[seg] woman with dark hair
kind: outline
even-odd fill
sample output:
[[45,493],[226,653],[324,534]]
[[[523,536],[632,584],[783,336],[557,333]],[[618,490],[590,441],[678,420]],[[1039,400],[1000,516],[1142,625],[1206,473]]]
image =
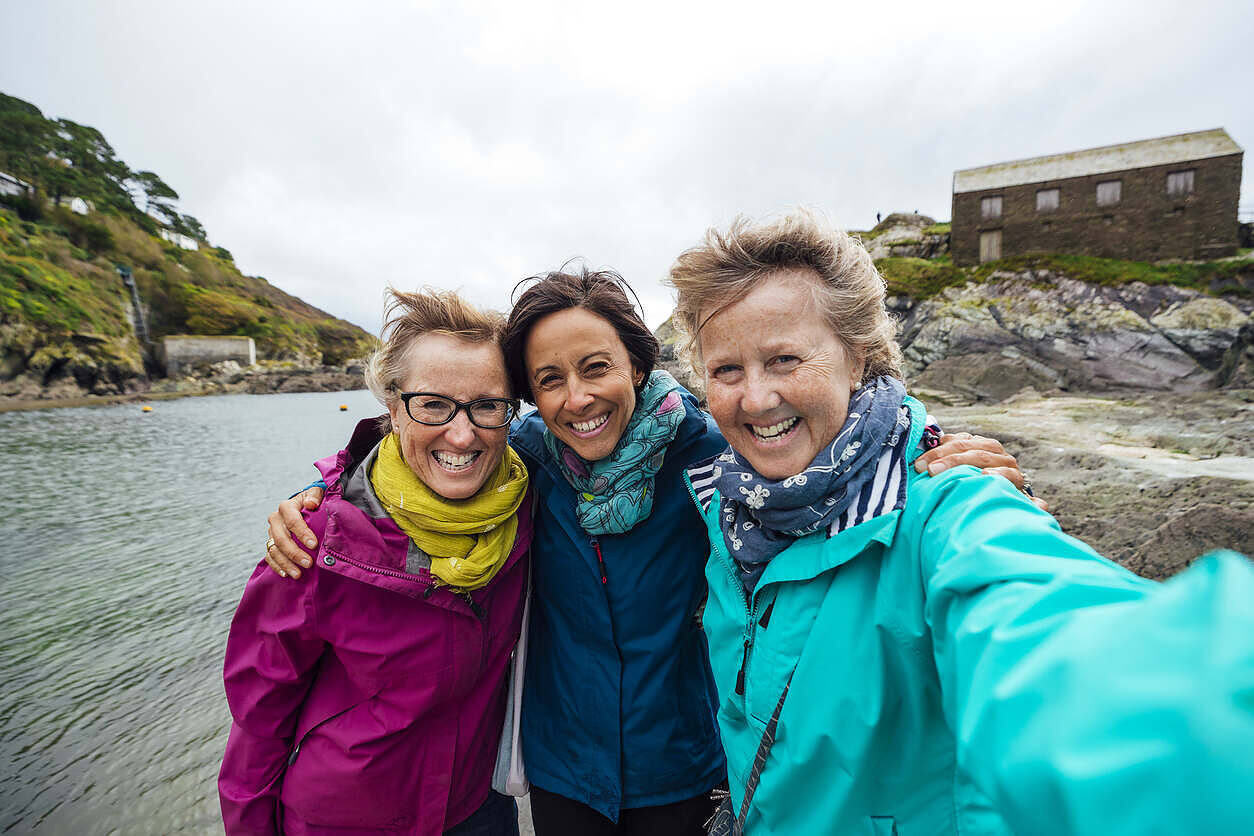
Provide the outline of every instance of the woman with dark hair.
[[[686,466],[724,450],[727,443],[693,396],[664,371],[654,369],[660,349],[616,272],[579,269],[533,277],[516,301],[502,340],[513,392],[537,406],[511,429],[511,445],[525,461],[538,497],[532,550],[534,591],[521,725],[523,757],[531,784],[531,809],[538,834],[699,834],[710,813],[709,791],[726,779],[726,767],[715,719],[717,700],[700,616],[707,592],[703,569],[708,551],[704,528],[683,477]],[[276,570],[299,576],[288,528],[301,540],[312,536],[299,521],[300,497],[283,503],[271,520],[270,560]],[[1022,476],[997,442],[967,437],[935,451],[951,463],[972,462],[1002,470],[1021,484]]]

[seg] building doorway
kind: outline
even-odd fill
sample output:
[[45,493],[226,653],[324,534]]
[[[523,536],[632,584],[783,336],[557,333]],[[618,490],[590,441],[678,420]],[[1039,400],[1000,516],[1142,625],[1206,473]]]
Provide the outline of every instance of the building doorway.
[[980,263],[997,260],[1001,258],[1002,246],[1002,229],[981,232],[980,237],[980,250],[979,259]]

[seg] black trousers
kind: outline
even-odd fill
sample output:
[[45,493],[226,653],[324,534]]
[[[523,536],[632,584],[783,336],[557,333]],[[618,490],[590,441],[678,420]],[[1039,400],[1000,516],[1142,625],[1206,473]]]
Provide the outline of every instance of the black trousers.
[[533,785],[530,789],[531,810],[536,836],[705,836],[705,824],[716,807],[707,792],[693,798],[659,806],[623,809],[617,824],[587,805],[547,791]]
[[514,798],[490,791],[487,799],[470,817],[444,832],[445,836],[518,836],[517,807]]

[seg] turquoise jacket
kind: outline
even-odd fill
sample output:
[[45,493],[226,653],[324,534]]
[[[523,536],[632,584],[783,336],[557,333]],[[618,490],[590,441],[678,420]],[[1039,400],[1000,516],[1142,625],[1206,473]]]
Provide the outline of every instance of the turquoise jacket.
[[[829,537],[824,531],[799,539],[772,561],[748,601],[718,527],[718,495],[703,510],[712,549],[706,570],[710,593],[704,619],[719,698],[718,718],[736,810],[764,728],[791,673],[793,681],[745,828],[750,836],[769,834],[1163,834],[1248,832],[1254,824],[1254,569],[1236,554],[1209,558],[1164,585],[1144,580],[1097,555],[1002,480],[964,465],[932,478],[909,471],[907,506]],[[918,455],[925,414],[920,402],[909,399],[914,424],[910,442]]]

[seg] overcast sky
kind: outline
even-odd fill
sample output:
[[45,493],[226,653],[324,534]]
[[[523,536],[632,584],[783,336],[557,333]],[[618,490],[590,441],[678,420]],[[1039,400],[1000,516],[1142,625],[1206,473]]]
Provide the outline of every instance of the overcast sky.
[[[947,221],[954,169],[1220,126],[1248,151],[1254,147],[1254,2],[998,2],[652,3],[224,2],[11,0],[0,5],[0,90],[102,131],[128,166],[155,171],[181,195],[180,209],[201,219],[214,243],[231,249],[240,268],[374,332],[379,328],[384,285],[461,288],[478,303],[504,309],[515,281],[577,257],[620,270],[637,289],[654,327],[669,314],[670,295],[660,282],[675,255],[739,213],[756,216],[798,205],[814,207],[845,228],[869,228],[878,212],[916,210]],[[1244,176],[1242,211],[1254,212],[1254,175]]]

